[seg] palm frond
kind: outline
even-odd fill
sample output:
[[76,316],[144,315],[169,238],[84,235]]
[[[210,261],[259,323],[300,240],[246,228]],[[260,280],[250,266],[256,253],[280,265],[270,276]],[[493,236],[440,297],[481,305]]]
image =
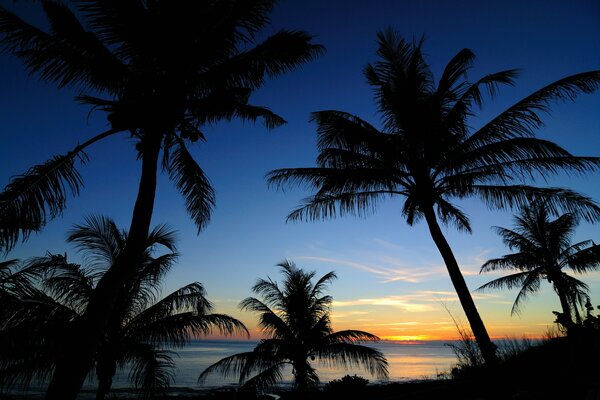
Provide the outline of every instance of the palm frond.
[[76,224],[68,233],[67,241],[74,244],[80,252],[84,253],[85,259],[92,267],[104,266],[106,268],[112,265],[115,261],[124,247],[126,238],[125,233],[118,228],[114,220],[105,216],[97,215],[92,215],[85,218],[84,224]]
[[324,110],[311,113],[311,117],[310,121],[317,123],[317,147],[320,151],[330,148],[334,148],[345,149],[360,152],[368,152],[372,154],[378,152],[383,153],[389,144],[387,135],[381,133],[373,126],[359,117],[346,112],[334,110]]
[[263,297],[266,307],[280,308],[283,306],[285,299],[284,295],[281,291],[277,283],[268,278],[267,280],[263,279],[260,279],[253,285],[252,290],[255,293]]
[[583,249],[578,249],[575,253],[571,254],[566,257],[565,264],[576,273],[586,273],[600,269],[600,245],[593,245]]
[[75,264],[66,264],[61,266],[49,277],[43,281],[43,287],[53,296],[73,310],[83,313],[87,304],[92,296],[97,277],[85,270],[79,265]]
[[471,192],[479,197],[489,206],[495,208],[502,209],[523,207],[529,204],[541,201],[545,203],[548,208],[549,212],[556,214],[563,212],[571,213],[587,221],[592,222],[600,220],[600,206],[591,198],[568,189],[562,188],[546,188],[523,185],[472,185]]
[[242,311],[250,311],[259,313],[259,325],[266,333],[278,338],[289,338],[293,337],[293,333],[291,332],[289,327],[281,316],[278,315],[264,303],[258,299],[250,297],[241,301],[239,306]]
[[128,335],[135,339],[155,345],[165,345],[176,347],[182,347],[195,337],[205,336],[216,331],[223,335],[229,335],[242,334],[248,336],[249,334],[244,324],[238,320],[229,316],[221,314],[209,314],[203,315],[190,312],[183,312],[165,316],[159,319],[152,320],[142,324],[140,320],[133,326],[128,326]]
[[262,120],[267,129],[273,129],[286,123],[284,119],[267,108],[248,104],[250,93],[250,89],[244,88],[229,89],[216,91],[202,98],[197,99],[190,103],[190,109],[196,124],[215,123],[222,120],[231,120],[235,118],[255,122],[258,120]]
[[[9,183],[0,194],[0,249],[6,253],[12,249],[20,239],[25,241],[31,233],[40,230],[45,224],[47,219],[51,219],[60,215],[65,208],[68,196],[77,196],[83,184],[81,176],[76,168],[73,154],[64,156],[56,156],[44,163],[30,168],[25,174],[13,177]],[[84,154],[80,153],[77,159],[83,164],[87,158]]]
[[503,270],[531,271],[531,270],[539,267],[541,261],[534,256],[525,252],[520,252],[518,253],[505,255],[500,258],[491,259],[485,262],[480,269],[480,273]]
[[[236,376],[240,377],[242,369],[257,355],[253,352],[246,352],[244,353],[239,353],[222,359],[208,367],[199,375],[198,383],[202,383],[212,374],[218,374],[224,377]],[[240,384],[242,381],[240,378]]]
[[[500,85],[506,85],[513,86],[515,82],[514,80],[520,73],[520,69],[509,69],[485,75],[474,83],[471,84],[463,91],[461,96],[455,104],[453,108],[452,112],[463,109],[468,112],[471,108],[473,103],[479,107],[481,107],[483,103],[483,97],[481,91],[482,87],[487,90],[488,95],[493,98],[497,95],[500,87]],[[466,114],[462,114],[463,118]]]
[[175,374],[174,372],[175,364],[172,358],[172,352],[159,350],[150,345],[140,344],[129,349],[127,356],[131,364],[131,369],[129,375],[129,379],[134,383],[135,387],[140,389],[142,394],[142,399],[152,399],[156,395],[168,388],[174,380]]
[[574,310],[578,307],[583,307],[585,303],[589,298],[589,292],[590,288],[586,283],[574,277],[570,276],[565,273],[561,273],[561,279],[564,284],[566,291],[567,298],[571,306],[572,310]]
[[272,35],[265,40],[249,50],[238,53],[215,68],[202,75],[202,79],[211,84],[221,84],[226,81],[226,85],[256,88],[262,85],[266,74],[270,77],[275,77],[292,70],[305,63],[315,59],[324,52],[324,46],[311,44],[312,36],[302,31],[295,31],[281,30]]
[[281,362],[261,370],[260,372],[244,382],[240,389],[245,390],[259,391],[267,389],[273,386],[279,382],[283,379],[283,369],[288,362]]
[[594,157],[579,157],[573,155],[560,146],[552,142],[535,138],[512,138],[484,145],[469,151],[453,160],[454,167],[460,168],[457,177],[463,174],[478,172],[488,179],[495,178],[503,181],[513,181],[519,179],[547,178],[562,172],[568,173],[572,172],[580,174],[597,170],[600,165],[600,158]]
[[539,274],[529,274],[526,279],[522,282],[522,286],[513,304],[511,311],[511,315],[519,315],[521,311],[522,304],[530,294],[536,293],[539,289],[541,280]]
[[330,282],[338,278],[334,271],[332,271],[322,276],[314,285],[311,293],[310,296],[312,298],[319,296]]
[[148,21],[147,10],[143,3],[139,1],[108,1],[82,0],[77,2],[77,8],[97,37],[104,43],[109,46],[119,45],[115,53],[127,60],[126,54],[131,54],[132,49],[139,53],[144,31],[143,27]]
[[346,330],[342,331],[338,331],[330,334],[323,338],[323,343],[329,344],[342,343],[362,343],[379,341],[381,339],[379,337],[368,332],[361,331],[357,330]]
[[13,269],[18,265],[20,261],[17,259],[13,259],[9,260],[5,260],[0,262],[0,285],[4,285],[7,279],[11,277],[13,274]]
[[152,229],[148,235],[146,242],[146,249],[151,250],[157,245],[159,245],[166,248],[170,251],[174,253],[177,249],[176,244],[177,236],[177,232],[169,227],[168,225],[163,224],[159,224]]
[[44,225],[47,218],[51,219],[61,214],[65,207],[68,194],[76,196],[83,185],[83,181],[75,166],[75,160],[84,165],[87,159],[84,149],[102,139],[120,132],[119,130],[111,129],[91,138],[83,143],[79,144],[65,155],[56,156],[44,163],[30,168],[25,174],[12,178],[11,182],[0,193],[0,251],[8,252],[15,246],[19,239],[25,240],[31,232],[40,230]]
[[437,91],[438,96],[444,98],[447,94],[455,85],[460,78],[466,78],[467,72],[471,68],[476,55],[469,49],[465,48],[455,55],[446,66],[439,81]]
[[361,345],[346,343],[339,343],[339,342],[324,345],[316,349],[315,354],[322,362],[331,367],[342,367],[347,368],[358,367],[363,368],[369,373],[379,379],[388,379],[388,364],[384,355],[378,350],[374,348]]
[[374,213],[380,201],[392,194],[386,191],[373,191],[371,192],[349,193],[344,193],[336,195],[316,195],[303,199],[304,204],[291,212],[287,217],[287,221],[310,220],[323,220],[339,216],[352,215],[363,217]]
[[488,142],[491,137],[498,138],[523,137],[532,136],[535,130],[543,126],[539,112],[550,112],[549,104],[553,101],[560,101],[573,100],[581,93],[593,93],[600,85],[600,71],[590,71],[569,76],[552,83],[528,96],[509,108],[484,126],[471,136],[468,142]]
[[31,72],[40,74],[42,79],[62,87],[72,85],[82,89],[110,90],[114,92],[118,89],[126,72],[125,66],[92,34],[84,29],[73,13],[64,5],[55,1],[42,1],[43,9],[50,23],[51,32],[47,33],[23,20],[4,8],[0,6],[0,31],[3,35],[0,41],[0,45],[4,50],[13,54],[20,58]]
[[186,206],[188,212],[194,221],[199,232],[206,226],[210,218],[211,212],[215,204],[215,194],[209,180],[188,151],[181,139],[175,141],[174,147],[169,154],[170,159],[167,164],[167,170],[171,179],[175,184],[185,198]]
[[522,287],[529,277],[538,275],[538,279],[540,279],[539,275],[530,271],[522,271],[495,279],[479,287],[476,291],[482,291],[490,289],[507,289],[509,290],[517,288]]
[[442,198],[441,198],[436,201],[437,211],[440,218],[441,222],[447,225],[453,225],[460,231],[471,233],[471,228],[469,219],[465,213],[456,206]]

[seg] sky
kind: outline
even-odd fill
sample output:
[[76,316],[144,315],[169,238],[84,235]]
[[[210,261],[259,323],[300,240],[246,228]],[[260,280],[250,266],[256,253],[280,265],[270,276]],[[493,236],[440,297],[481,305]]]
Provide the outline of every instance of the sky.
[[[280,192],[268,187],[263,176],[274,168],[314,166],[316,135],[309,113],[330,108],[350,112],[378,126],[380,122],[370,89],[361,72],[365,65],[376,60],[376,32],[391,26],[408,39],[425,36],[425,57],[437,79],[449,59],[466,46],[478,56],[469,77],[472,82],[485,74],[516,67],[523,70],[514,87],[504,87],[496,99],[488,99],[472,123],[475,128],[533,91],[567,75],[600,68],[600,4],[596,1],[400,1],[282,1],[272,14],[272,25],[265,33],[273,33],[282,28],[307,30],[328,50],[325,55],[298,70],[271,81],[251,96],[252,103],[269,107],[287,120],[288,124],[269,132],[260,124],[232,122],[207,127],[207,142],[191,146],[191,152],[214,184],[218,200],[209,226],[199,234],[185,212],[183,200],[164,174],[159,179],[153,225],[165,223],[178,231],[179,261],[165,281],[165,293],[195,281],[203,283],[217,312],[231,314],[246,323],[255,338],[259,336],[255,316],[237,309],[238,302],[252,294],[251,287],[259,278],[281,279],[276,263],[288,259],[320,276],[334,269],[338,276],[328,292],[333,296],[333,329],[362,329],[392,340],[448,339],[457,336],[453,321],[467,325],[443,263],[423,222],[410,227],[402,219],[400,198],[383,203],[374,215],[363,218],[348,217],[320,222],[285,223],[285,217],[309,192],[299,187]],[[76,92],[44,83],[26,73],[19,61],[7,54],[0,54],[0,186],[8,183],[10,178],[108,128],[103,115],[73,101]],[[140,171],[132,140],[125,135],[112,137],[89,148],[89,163],[80,169],[86,184],[80,196],[71,200],[63,215],[10,253],[8,258],[25,258],[50,252],[67,253],[72,261],[81,257],[64,241],[68,230],[92,213],[110,216],[124,229],[128,226]],[[490,210],[475,199],[458,203],[471,219],[473,235],[443,229],[471,290],[500,275],[477,274],[485,260],[509,253],[490,226],[511,227],[512,213]],[[492,337],[540,337],[554,324],[552,312],[561,306],[547,283],[538,295],[531,297],[520,316],[509,315],[516,291],[473,293],[478,309]],[[554,141],[577,155],[600,156],[600,93],[580,96],[575,103],[555,104],[538,136]],[[571,187],[600,201],[599,173],[580,177],[558,177],[547,184]],[[34,2],[0,2],[35,22],[41,21]],[[600,272],[579,277],[589,284],[593,303],[600,303]],[[598,227],[582,222],[575,238],[600,240]]]

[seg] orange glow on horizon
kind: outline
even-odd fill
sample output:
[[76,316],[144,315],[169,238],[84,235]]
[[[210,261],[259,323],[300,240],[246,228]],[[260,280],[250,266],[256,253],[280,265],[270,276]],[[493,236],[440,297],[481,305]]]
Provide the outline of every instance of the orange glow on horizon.
[[402,342],[402,344],[416,344],[423,341],[436,340],[445,340],[441,338],[435,338],[428,335],[396,335],[394,336],[385,336],[379,337],[383,340],[388,341],[398,342]]

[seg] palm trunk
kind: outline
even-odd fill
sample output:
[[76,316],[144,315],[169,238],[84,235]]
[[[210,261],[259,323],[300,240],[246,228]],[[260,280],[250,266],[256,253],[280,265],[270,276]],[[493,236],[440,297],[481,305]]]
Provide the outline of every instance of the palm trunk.
[[466,283],[451,249],[441,230],[436,218],[433,207],[429,207],[424,212],[430,233],[435,243],[443,258],[452,282],[462,307],[468,320],[469,324],[480,350],[486,364],[493,365],[497,363],[496,347],[491,341],[484,324],[479,314]]
[[92,366],[96,351],[104,336],[118,297],[125,284],[135,270],[136,262],[143,252],[148,234],[152,216],[156,189],[156,183],[158,160],[160,149],[160,135],[153,135],[143,141],[144,147],[142,157],[142,170],[139,187],[128,236],[123,252],[99,282],[88,305],[79,325],[70,336],[63,359],[58,361],[53,377],[46,394],[46,400],[74,400]]
[[569,304],[567,291],[564,288],[565,284],[562,278],[562,272],[560,271],[557,273],[550,273],[549,276],[553,283],[554,288],[560,300],[562,311],[562,318],[559,322],[566,328],[567,335],[571,333],[573,328],[574,324],[572,317],[571,309],[571,305]]
[[110,389],[112,385],[112,376],[102,376],[104,377],[99,377],[98,381],[99,379],[96,395],[96,400],[105,400],[106,396],[110,390]]
[[293,370],[295,381],[295,389],[296,393],[300,394],[304,394],[308,392],[309,385],[308,382],[308,367],[305,360],[300,360],[293,363],[294,372]]

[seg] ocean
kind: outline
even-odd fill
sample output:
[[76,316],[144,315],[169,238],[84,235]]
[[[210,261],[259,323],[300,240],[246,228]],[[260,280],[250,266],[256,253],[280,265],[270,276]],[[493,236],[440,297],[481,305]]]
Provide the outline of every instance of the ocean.
[[[192,342],[184,348],[176,350],[179,356],[174,358],[176,365],[174,381],[171,385],[170,393],[187,393],[202,390],[237,386],[237,380],[233,377],[227,379],[214,375],[210,377],[201,385],[197,383],[198,376],[205,368],[223,358],[238,353],[251,351],[258,342],[250,341],[197,340]],[[446,345],[447,341],[412,342],[408,343],[382,341],[371,345],[381,351],[387,358],[389,365],[389,381],[393,382],[435,378],[438,374],[448,372],[455,363],[456,359],[451,349]],[[320,379],[323,384],[346,375],[357,375],[368,379],[373,383],[379,382],[365,371],[360,369],[352,370],[322,366],[315,362]],[[117,389],[120,396],[127,396],[130,385],[126,371],[120,371],[113,379],[113,389]],[[84,384],[80,400],[92,399],[95,388],[95,382],[91,380]],[[42,398],[42,386],[36,390],[27,391],[27,398]],[[286,372],[283,386],[291,385],[291,369]]]

